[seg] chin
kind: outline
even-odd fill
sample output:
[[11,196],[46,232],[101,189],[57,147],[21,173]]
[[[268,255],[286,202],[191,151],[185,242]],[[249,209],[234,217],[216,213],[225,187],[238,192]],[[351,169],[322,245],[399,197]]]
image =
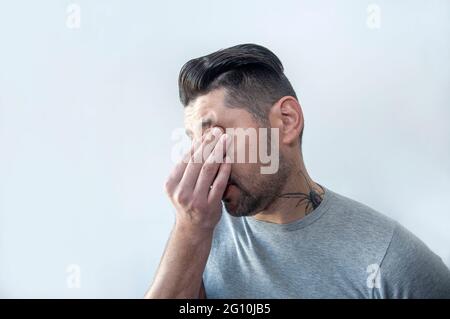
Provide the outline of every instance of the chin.
[[247,205],[244,195],[241,190],[237,185],[233,184],[229,184],[226,189],[226,190],[222,199],[225,207],[227,211],[231,216],[238,217],[249,216],[255,214],[251,208],[252,206]]
[[233,201],[224,201],[224,205],[226,210],[231,216],[235,217],[239,217],[250,216],[254,214],[255,213],[249,212],[249,211],[242,208],[237,202]]
[[236,200],[231,198],[227,198],[223,200],[223,203],[226,210],[230,215],[235,217],[242,216],[238,211],[238,206],[239,206]]
[[237,215],[238,204],[235,198],[227,197],[225,198],[223,198],[223,203],[225,207],[225,208],[230,215],[235,216]]

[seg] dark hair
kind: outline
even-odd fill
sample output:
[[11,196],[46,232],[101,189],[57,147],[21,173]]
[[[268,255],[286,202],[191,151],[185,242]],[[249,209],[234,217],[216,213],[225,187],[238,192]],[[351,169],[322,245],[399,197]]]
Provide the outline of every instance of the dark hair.
[[218,88],[225,88],[227,93],[225,102],[228,107],[245,108],[259,121],[267,123],[268,109],[277,101],[284,96],[298,97],[284,73],[283,65],[277,56],[265,47],[254,44],[241,44],[190,60],[181,69],[178,79],[180,100],[185,107],[199,96]]

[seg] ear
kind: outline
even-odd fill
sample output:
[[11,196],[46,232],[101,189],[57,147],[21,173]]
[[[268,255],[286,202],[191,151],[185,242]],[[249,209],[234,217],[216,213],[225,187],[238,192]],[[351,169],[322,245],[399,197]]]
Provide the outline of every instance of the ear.
[[279,127],[280,141],[281,143],[288,144],[298,143],[300,134],[303,128],[304,124],[304,120],[302,111],[301,107],[299,103],[294,97],[290,96],[284,96],[273,105],[269,114],[269,119],[272,127]]

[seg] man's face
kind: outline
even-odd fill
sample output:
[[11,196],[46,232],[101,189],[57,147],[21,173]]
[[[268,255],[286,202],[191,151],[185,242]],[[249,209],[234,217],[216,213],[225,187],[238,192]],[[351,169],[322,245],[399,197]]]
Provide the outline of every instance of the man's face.
[[[258,148],[260,138],[259,129],[270,125],[263,126],[246,110],[242,108],[231,108],[225,105],[226,90],[222,89],[216,89],[207,94],[197,97],[185,110],[185,130],[192,139],[198,139],[209,129],[213,127],[219,127],[228,133],[234,132],[232,148],[228,151],[233,160],[229,182],[222,199],[228,212],[234,216],[242,216],[253,215],[264,209],[277,198],[286,180],[288,173],[287,164],[280,150],[279,155],[279,168],[274,174],[261,174],[261,166],[265,165],[260,160],[258,155],[256,161],[250,161],[251,156]],[[248,132],[252,131],[256,133],[256,139],[239,136],[239,130]],[[244,162],[238,160],[242,155],[246,157]]]

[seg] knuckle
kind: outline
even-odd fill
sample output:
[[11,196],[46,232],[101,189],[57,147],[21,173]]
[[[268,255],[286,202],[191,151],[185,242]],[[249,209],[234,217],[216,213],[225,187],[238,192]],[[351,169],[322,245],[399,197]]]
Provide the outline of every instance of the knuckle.
[[176,193],[173,199],[181,205],[187,205],[189,202],[189,197],[187,193],[183,191],[180,191]]
[[204,164],[202,168],[203,173],[209,175],[214,173],[215,168],[213,164],[214,163],[208,162]]

